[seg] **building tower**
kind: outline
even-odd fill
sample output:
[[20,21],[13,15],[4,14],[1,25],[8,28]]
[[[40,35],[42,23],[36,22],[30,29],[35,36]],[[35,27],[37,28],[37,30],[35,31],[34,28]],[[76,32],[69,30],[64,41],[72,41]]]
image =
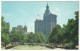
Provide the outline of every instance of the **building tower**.
[[42,32],[43,32],[43,20],[40,19],[39,15],[38,15],[36,20],[35,23],[35,33]]
[[43,17],[44,27],[44,34],[47,35],[49,34],[56,25],[56,17],[58,17],[54,14],[53,14],[50,12],[48,4],[47,4],[45,12]]
[[37,19],[36,18],[35,25],[35,34],[37,32],[41,32],[45,34],[46,35],[48,35],[56,25],[57,21],[57,15],[53,14],[50,12],[48,4],[47,4],[45,12],[43,18],[43,20]]
[[25,22],[24,29],[24,34],[28,33],[27,32],[27,27]]
[[45,13],[44,17],[45,16],[49,15],[50,12],[48,4],[47,3],[46,9],[44,15]]

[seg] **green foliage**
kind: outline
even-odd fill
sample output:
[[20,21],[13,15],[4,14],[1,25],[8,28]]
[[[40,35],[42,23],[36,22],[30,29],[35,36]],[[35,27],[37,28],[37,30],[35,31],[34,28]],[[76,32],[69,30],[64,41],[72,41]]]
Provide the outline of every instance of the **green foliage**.
[[27,40],[25,40],[29,43],[33,43],[34,42],[34,38],[35,38],[33,33],[32,32],[27,35]]
[[41,43],[45,42],[45,35],[42,33],[36,33],[35,35],[36,41],[37,43]]
[[7,23],[4,21],[4,17],[1,17],[1,33],[9,33],[9,29],[10,27],[9,23]]
[[56,25],[56,26],[49,35],[48,40],[49,43],[58,44],[68,44],[67,48],[68,46],[70,49],[74,49],[77,44],[78,46],[78,22],[79,16],[79,12],[77,12],[79,11],[75,12],[75,19],[68,19],[68,21],[67,25],[63,25],[63,29],[62,27],[59,26],[61,25]]
[[11,31],[15,33],[11,33],[10,37],[12,42],[24,42],[24,40],[25,38],[23,33],[21,32],[15,31]]
[[27,40],[25,40],[29,43],[41,43],[45,42],[45,37],[42,33],[38,33],[34,34],[33,33],[29,33],[27,36]]
[[[69,48],[75,48],[76,45],[78,45],[78,12],[75,12],[75,16],[76,14],[75,19],[69,19],[67,25],[67,29],[66,27],[67,31],[67,37],[66,35],[67,39],[67,43],[71,44],[70,46],[72,46]],[[73,43],[71,43],[71,42],[72,42]]]
[[2,43],[6,46],[9,42],[10,44],[10,39],[9,34],[2,34],[1,37]]
[[52,43],[54,44],[55,43],[56,44],[61,42],[62,38],[62,31],[60,25],[56,25],[56,26],[52,31],[48,38],[49,41],[47,42]]
[[2,15],[1,20],[1,41],[5,46],[9,43],[10,43],[9,30],[10,26],[8,22],[7,24],[4,20],[4,17]]

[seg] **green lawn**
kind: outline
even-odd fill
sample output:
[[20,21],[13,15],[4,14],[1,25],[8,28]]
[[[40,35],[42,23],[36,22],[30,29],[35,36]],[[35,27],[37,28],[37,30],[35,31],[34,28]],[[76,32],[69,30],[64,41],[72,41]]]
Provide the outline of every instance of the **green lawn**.
[[47,50],[50,49],[44,46],[33,46],[29,45],[31,46],[27,45],[18,45],[20,46],[16,46],[10,49],[17,50]]

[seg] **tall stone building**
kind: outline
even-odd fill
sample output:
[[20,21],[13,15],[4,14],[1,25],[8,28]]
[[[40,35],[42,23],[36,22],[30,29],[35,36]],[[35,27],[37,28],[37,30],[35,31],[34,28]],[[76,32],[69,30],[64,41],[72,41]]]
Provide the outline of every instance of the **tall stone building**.
[[50,12],[48,4],[47,4],[45,12],[43,18],[43,20],[41,20],[37,19],[35,22],[35,34],[37,32],[41,32],[45,34],[46,35],[48,35],[56,25],[57,21],[56,17],[57,19],[57,15],[53,14]]
[[39,14],[35,22],[35,32],[43,32],[43,19],[42,21],[39,17]]

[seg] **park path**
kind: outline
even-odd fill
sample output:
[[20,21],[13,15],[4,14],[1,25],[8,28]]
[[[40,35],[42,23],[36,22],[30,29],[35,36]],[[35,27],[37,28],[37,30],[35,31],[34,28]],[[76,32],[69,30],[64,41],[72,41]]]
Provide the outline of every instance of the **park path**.
[[[44,46],[43,47],[41,46],[27,46],[19,45],[21,46],[16,46],[12,48],[9,49],[1,48],[2,50],[66,50],[62,48],[53,48],[55,49],[48,48]],[[38,49],[36,49],[36,48],[37,48]]]
[[52,50],[64,50],[66,49],[59,48],[55,48]]

